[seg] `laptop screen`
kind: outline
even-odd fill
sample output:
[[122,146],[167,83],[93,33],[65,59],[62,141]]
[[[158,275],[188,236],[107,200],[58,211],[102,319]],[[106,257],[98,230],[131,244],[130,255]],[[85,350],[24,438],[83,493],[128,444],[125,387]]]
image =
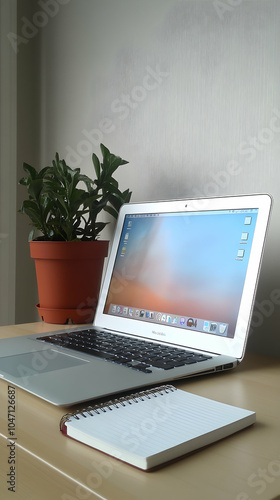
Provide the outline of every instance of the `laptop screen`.
[[171,326],[182,330],[186,329],[222,337],[233,338],[237,320],[252,244],[258,213],[258,208],[245,209],[199,211],[170,213],[142,213],[126,214],[123,226],[104,309],[104,313],[108,315]]

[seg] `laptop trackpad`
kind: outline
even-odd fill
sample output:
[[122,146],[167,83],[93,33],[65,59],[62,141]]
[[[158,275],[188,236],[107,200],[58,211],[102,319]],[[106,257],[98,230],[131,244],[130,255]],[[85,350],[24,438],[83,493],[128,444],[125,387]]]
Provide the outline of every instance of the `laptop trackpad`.
[[39,351],[0,358],[0,373],[3,371],[15,377],[23,377],[40,374],[57,370],[74,367],[88,362],[80,358],[59,352],[48,348],[47,350]]

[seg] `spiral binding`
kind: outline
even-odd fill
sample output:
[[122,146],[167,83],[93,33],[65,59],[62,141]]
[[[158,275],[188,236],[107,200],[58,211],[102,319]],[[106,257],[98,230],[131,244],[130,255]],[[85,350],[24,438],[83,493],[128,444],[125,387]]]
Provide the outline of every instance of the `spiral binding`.
[[89,405],[88,406],[66,414],[61,418],[60,425],[60,431],[68,420],[70,422],[72,417],[78,420],[81,418],[86,418],[89,416],[94,416],[102,412],[113,411],[114,408],[118,409],[122,406],[125,406],[145,400],[145,398],[151,399],[151,397],[156,397],[161,396],[167,393],[176,391],[177,389],[172,385],[165,385],[150,389],[143,391],[137,392],[137,393],[122,397],[99,404],[93,406]]

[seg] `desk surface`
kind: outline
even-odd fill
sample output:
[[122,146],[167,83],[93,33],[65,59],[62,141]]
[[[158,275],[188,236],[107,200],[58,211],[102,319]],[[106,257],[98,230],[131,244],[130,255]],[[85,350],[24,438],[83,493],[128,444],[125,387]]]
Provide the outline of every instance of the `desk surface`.
[[[223,402],[256,411],[257,421],[255,425],[195,453],[175,463],[151,473],[142,472],[62,435],[59,431],[59,422],[66,409],[55,407],[17,388],[15,394],[16,405],[14,427],[17,446],[15,455],[16,493],[8,492],[7,475],[10,471],[9,460],[15,458],[8,437],[8,383],[0,379],[0,497],[4,499],[15,498],[33,500],[84,500],[88,499],[125,500],[168,500],[172,499],[181,500],[189,499],[194,500],[210,499],[221,500],[271,500],[280,496],[280,359],[248,354],[240,366],[232,371],[185,380],[175,384],[178,388]],[[58,326],[39,323],[0,328],[0,338],[54,330]]]

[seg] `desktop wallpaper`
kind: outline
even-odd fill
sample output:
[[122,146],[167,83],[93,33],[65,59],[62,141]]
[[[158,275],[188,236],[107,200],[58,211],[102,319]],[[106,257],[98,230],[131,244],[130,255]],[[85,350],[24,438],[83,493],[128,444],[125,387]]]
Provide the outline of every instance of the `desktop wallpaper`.
[[193,213],[126,216],[104,312],[108,314],[110,304],[114,304],[153,311],[159,311],[171,314],[225,323],[229,325],[227,335],[233,336],[252,243],[257,213],[245,211],[221,211],[217,212],[201,212]]

